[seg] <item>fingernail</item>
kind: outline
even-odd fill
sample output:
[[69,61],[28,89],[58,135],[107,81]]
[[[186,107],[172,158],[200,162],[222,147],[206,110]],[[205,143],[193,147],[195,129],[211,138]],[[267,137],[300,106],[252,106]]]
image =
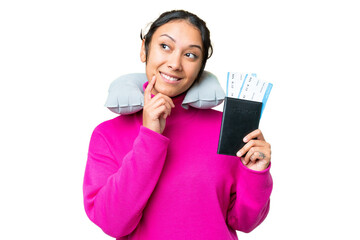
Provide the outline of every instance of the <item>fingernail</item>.
[[248,139],[245,137],[243,139],[244,142],[247,142]]
[[239,151],[235,154],[239,157],[241,157],[242,153],[241,155],[241,151]]

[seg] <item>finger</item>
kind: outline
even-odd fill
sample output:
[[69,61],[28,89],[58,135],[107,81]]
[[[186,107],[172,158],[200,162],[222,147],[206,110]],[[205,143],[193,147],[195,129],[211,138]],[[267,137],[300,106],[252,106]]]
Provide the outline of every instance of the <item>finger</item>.
[[250,161],[254,163],[259,160],[268,160],[270,156],[270,154],[268,150],[262,147],[253,147],[248,151],[246,155],[242,160],[245,165],[249,163]]
[[170,115],[170,112],[165,105],[162,105],[157,108],[153,109],[152,113],[155,120],[156,119],[160,119],[161,117],[165,119]]
[[256,139],[260,140],[265,141],[264,137],[260,129],[257,129],[253,131],[252,132],[245,136],[243,140],[245,143],[251,140],[252,139]]
[[175,104],[174,104],[172,99],[168,96],[163,94],[160,95],[165,99],[167,103],[169,103],[172,108],[176,107],[175,106]]
[[152,112],[156,110],[156,111],[158,114],[156,115],[152,115],[156,118],[159,118],[160,116],[166,119],[167,116],[170,116],[171,111],[172,107],[171,104],[165,96],[166,95],[161,96],[161,94],[157,94],[154,98],[152,98],[150,102],[148,104],[148,111]]
[[162,99],[169,103],[172,108],[176,107],[175,106],[172,99],[169,97],[163,94],[159,93],[157,94],[151,99],[154,103],[161,99]]
[[258,160],[263,160],[267,157],[265,153],[259,149],[259,150],[254,152],[250,157],[249,160],[253,162],[257,161]]
[[150,103],[152,108],[157,108],[163,105],[165,105],[167,109],[167,110],[171,111],[172,108],[171,103],[173,102],[169,102],[168,99],[167,99],[163,97],[158,97],[158,95],[156,96],[152,99],[152,103]]
[[244,158],[242,159],[244,164],[246,165],[250,160],[250,157],[255,153],[256,149],[254,146],[253,148],[249,149],[246,154]]
[[162,116],[165,120],[169,115],[170,117],[171,112],[171,108],[172,109],[170,104],[167,102],[165,102],[165,103],[158,106],[157,108],[160,108],[162,111]]
[[245,154],[253,147],[262,147],[266,145],[266,142],[259,140],[251,140],[243,146],[237,153],[236,155],[239,157],[243,156]]
[[151,99],[151,92],[155,84],[156,80],[156,77],[155,74],[149,82],[144,92],[144,104],[147,104]]

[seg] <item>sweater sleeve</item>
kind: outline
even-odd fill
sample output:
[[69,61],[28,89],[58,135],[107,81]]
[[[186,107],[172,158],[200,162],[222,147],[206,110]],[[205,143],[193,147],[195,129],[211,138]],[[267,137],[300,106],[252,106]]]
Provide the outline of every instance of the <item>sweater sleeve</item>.
[[270,170],[270,166],[266,169],[262,171],[255,171],[247,168],[247,167],[240,163],[240,168],[238,173],[238,177],[236,189],[236,192],[231,195],[230,207],[228,211],[227,220],[229,226],[236,230],[248,233],[257,227],[266,217],[269,211],[270,197],[273,185],[272,178],[269,171]]
[[165,161],[169,139],[142,126],[141,125],[139,133],[134,142],[131,151],[127,153],[120,163],[116,161],[110,149],[107,141],[101,133],[95,129],[91,137],[83,187],[85,210],[89,218],[107,234],[113,237],[118,238],[130,234],[136,227],[142,216],[142,212],[157,183]]

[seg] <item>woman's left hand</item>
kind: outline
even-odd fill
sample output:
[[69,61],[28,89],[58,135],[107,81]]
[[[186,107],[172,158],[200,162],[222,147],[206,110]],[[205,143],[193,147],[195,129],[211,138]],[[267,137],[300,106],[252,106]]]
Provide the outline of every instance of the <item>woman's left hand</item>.
[[[264,170],[269,166],[271,159],[271,148],[270,144],[266,142],[262,133],[260,129],[257,129],[247,135],[243,140],[246,144],[238,151],[236,155],[241,158],[244,165],[248,168],[256,171],[260,171]],[[243,158],[242,156],[245,154],[246,154]]]

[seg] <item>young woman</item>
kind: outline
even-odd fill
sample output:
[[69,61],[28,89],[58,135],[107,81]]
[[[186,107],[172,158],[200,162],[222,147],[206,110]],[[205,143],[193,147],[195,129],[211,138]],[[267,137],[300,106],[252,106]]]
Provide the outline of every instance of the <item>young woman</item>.
[[236,230],[250,232],[264,220],[269,210],[269,200],[272,188],[272,179],[269,172],[271,155],[270,145],[265,141],[260,129],[251,133],[243,140],[247,143],[238,153],[238,157],[218,155],[217,150],[222,115],[219,111],[192,108],[185,110],[181,105],[186,92],[203,72],[206,62],[212,51],[209,32],[204,21],[189,12],[180,10],[163,13],[152,25],[146,35],[142,37],[141,60],[146,63],[146,74],[149,81],[144,86],[144,109],[136,114],[119,116],[96,127],[91,138],[84,182],[84,197],[85,209],[88,217],[106,233],[118,239],[197,239],[218,240],[237,239]]

